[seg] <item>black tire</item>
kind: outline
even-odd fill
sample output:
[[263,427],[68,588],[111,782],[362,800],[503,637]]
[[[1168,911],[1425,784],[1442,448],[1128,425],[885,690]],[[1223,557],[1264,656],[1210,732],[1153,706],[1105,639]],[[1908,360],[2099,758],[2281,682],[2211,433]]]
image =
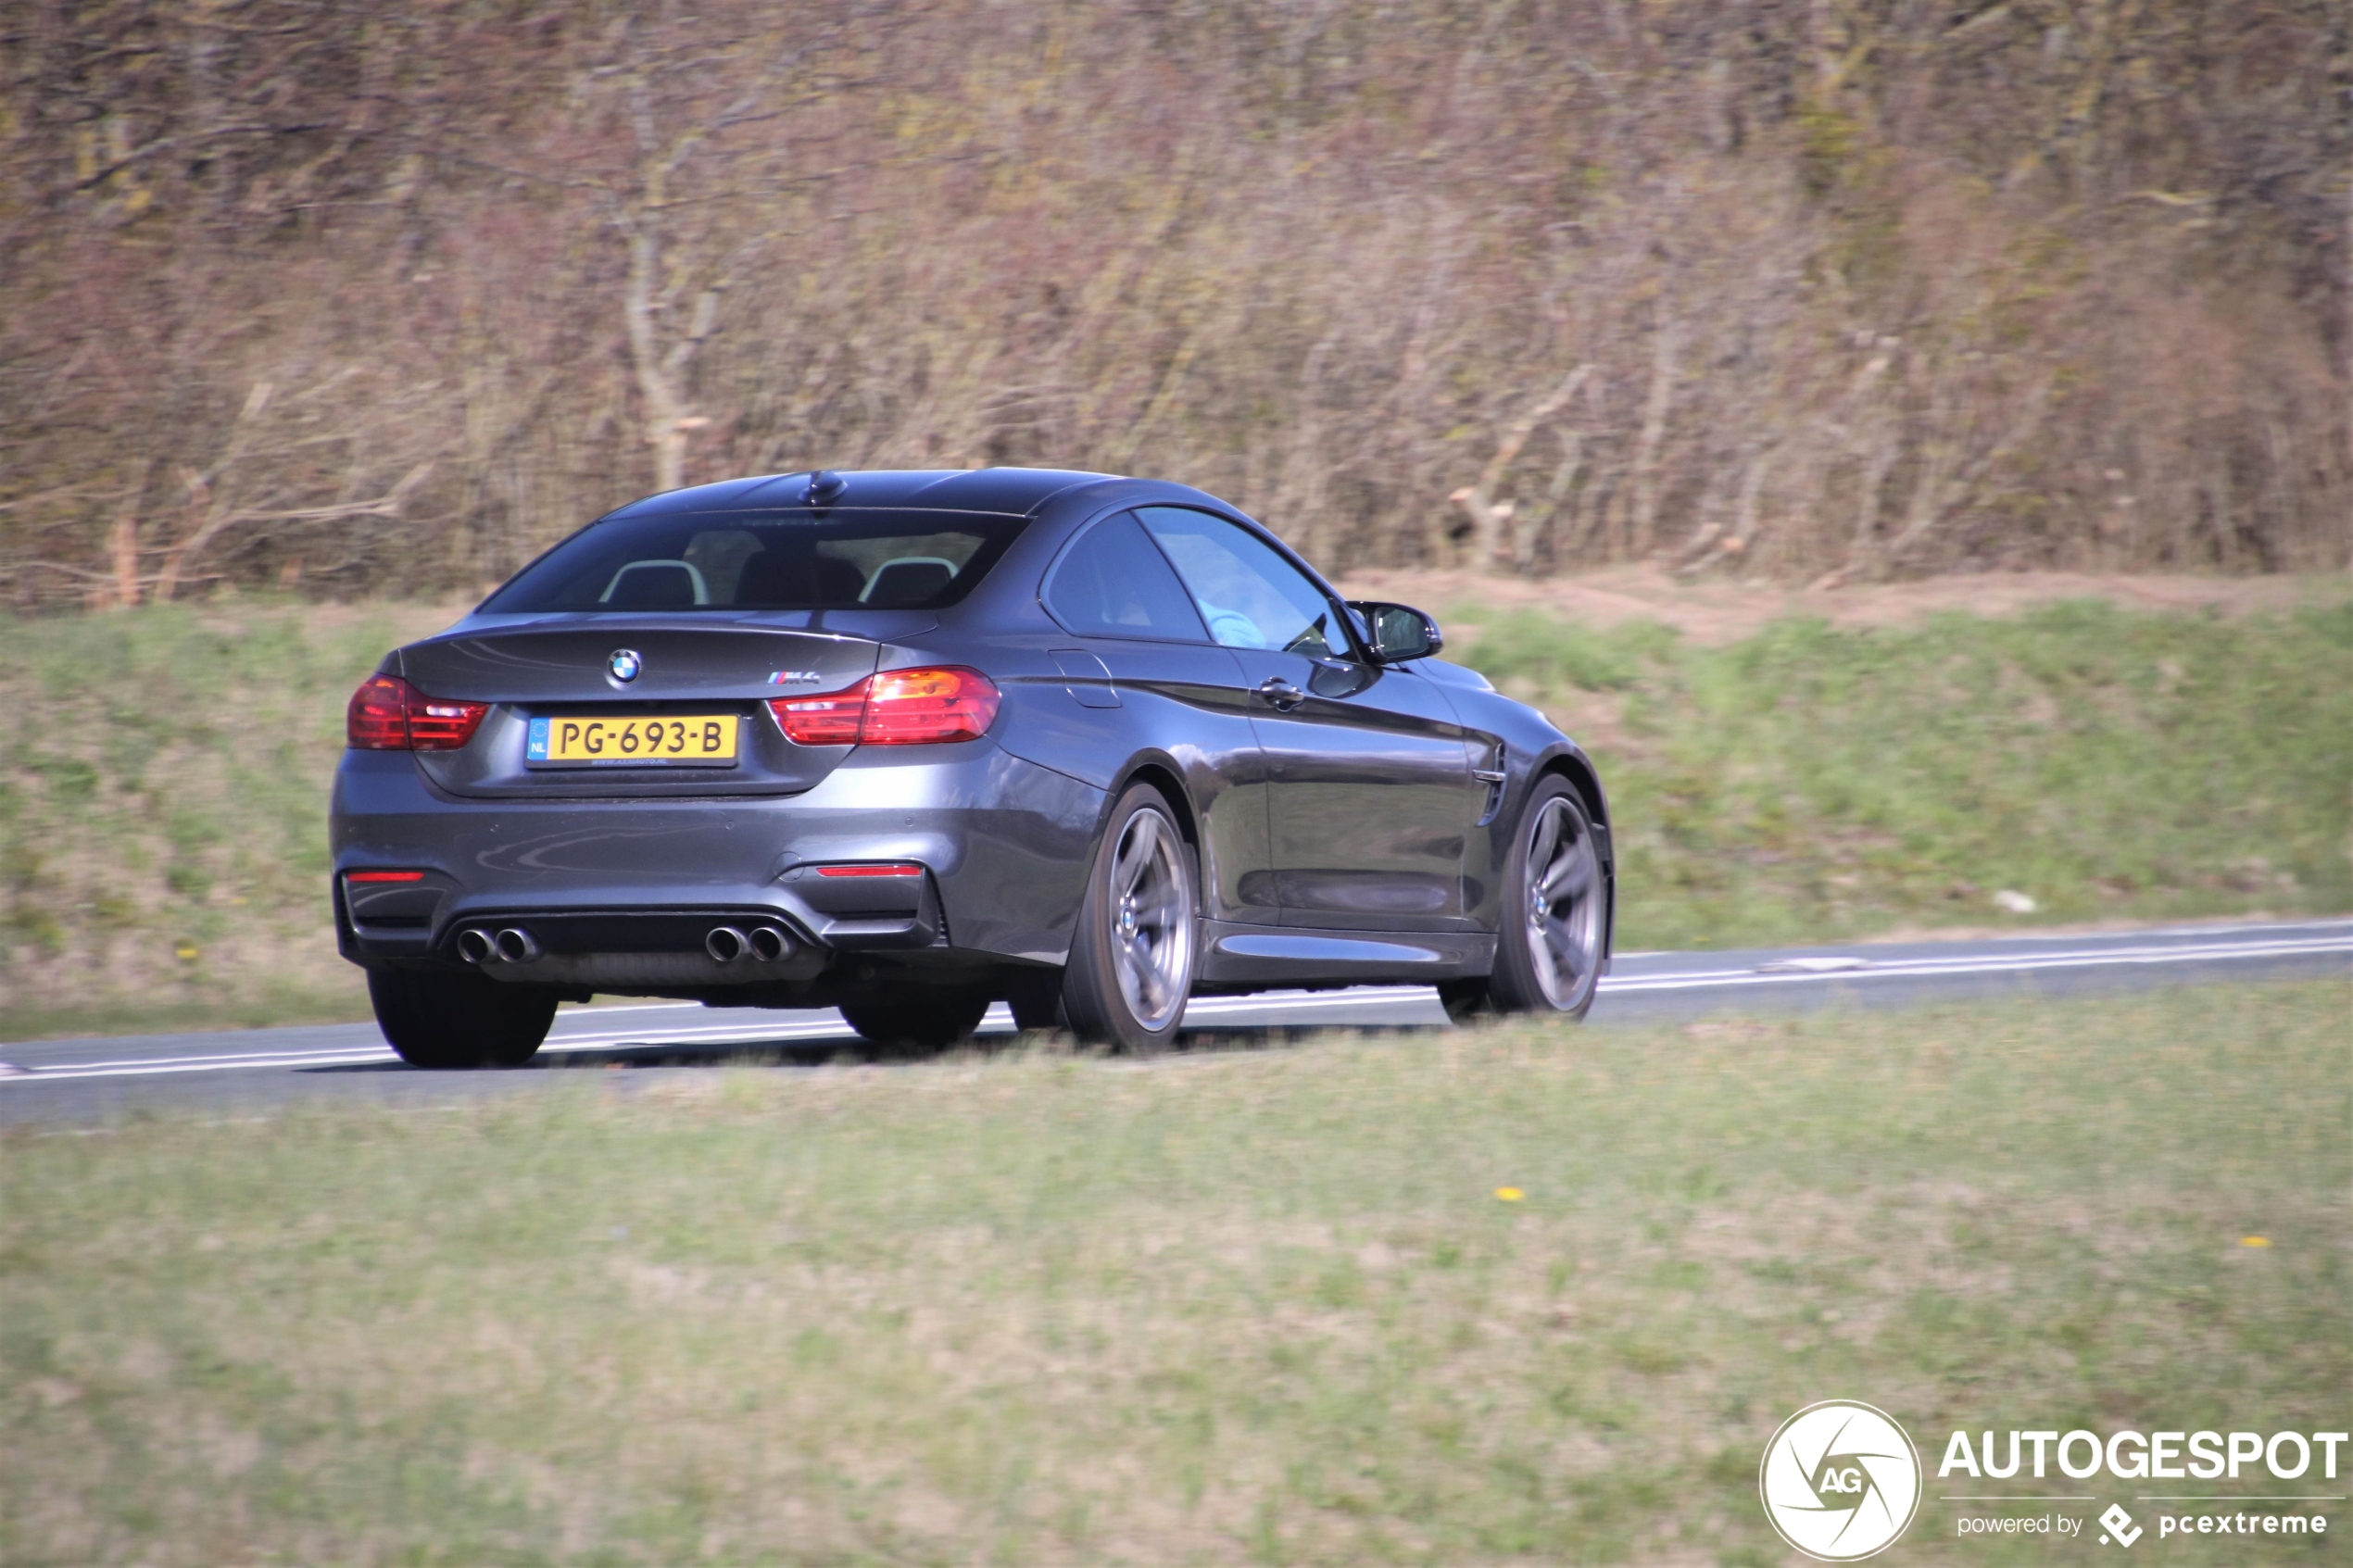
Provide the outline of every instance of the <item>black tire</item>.
[[991,997],[983,993],[916,992],[903,999],[874,1000],[845,1004],[839,1009],[852,1028],[869,1043],[890,1051],[939,1050],[971,1036],[988,1010]]
[[373,1010],[384,1038],[409,1065],[429,1071],[520,1067],[531,1060],[549,1031],[560,1000],[554,991],[534,985],[502,983],[467,972],[370,970],[369,987]]
[[1076,1039],[1140,1055],[1164,1050],[1176,1040],[1197,965],[1200,935],[1198,860],[1168,800],[1149,784],[1137,784],[1124,793],[1109,816],[1081,901],[1062,989],[1062,1014]]
[[1000,987],[1018,1029],[1026,1032],[1044,1032],[1066,1028],[1060,1005],[1064,975],[1061,969],[1024,968],[1005,973]]
[[1607,890],[1588,813],[1576,789],[1556,774],[1539,781],[1522,811],[1504,870],[1502,918],[1493,969],[1484,984],[1456,983],[1440,989],[1451,1015],[1460,1018],[1486,1010],[1583,1019],[1595,997],[1607,919]]
[[1456,1023],[1466,1023],[1480,1017],[1492,1015],[1496,1010],[1491,995],[1489,977],[1480,977],[1440,982],[1437,987],[1440,1001],[1451,1021]]

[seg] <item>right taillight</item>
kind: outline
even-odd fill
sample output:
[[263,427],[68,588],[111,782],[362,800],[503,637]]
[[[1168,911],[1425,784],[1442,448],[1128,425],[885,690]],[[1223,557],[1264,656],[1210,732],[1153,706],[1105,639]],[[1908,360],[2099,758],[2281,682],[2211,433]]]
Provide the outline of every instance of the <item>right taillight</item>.
[[469,742],[486,713],[489,704],[429,697],[400,677],[379,673],[361,684],[347,707],[347,740],[354,749],[436,751],[459,749]]
[[932,744],[973,739],[988,732],[1001,704],[1000,691],[987,675],[966,667],[931,667],[882,671],[843,692],[808,696],[769,699],[769,705],[786,735],[799,746]]

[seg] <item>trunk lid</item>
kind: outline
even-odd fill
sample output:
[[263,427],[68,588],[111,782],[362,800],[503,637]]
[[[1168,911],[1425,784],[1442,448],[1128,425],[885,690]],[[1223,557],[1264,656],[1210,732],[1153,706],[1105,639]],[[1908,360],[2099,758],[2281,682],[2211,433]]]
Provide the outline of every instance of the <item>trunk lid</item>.
[[[766,698],[837,691],[855,684],[875,670],[881,645],[876,637],[832,628],[743,624],[681,626],[676,621],[601,615],[522,625],[467,624],[399,651],[398,671],[427,696],[490,703],[491,709],[471,743],[459,751],[415,753],[417,763],[435,784],[455,795],[472,797],[562,798],[792,794],[813,787],[853,748],[799,746],[786,739],[763,704]],[[656,720],[735,720],[736,757],[727,766],[690,760],[534,761],[533,721]],[[622,681],[615,663],[636,672]],[[890,614],[890,621],[932,620]]]

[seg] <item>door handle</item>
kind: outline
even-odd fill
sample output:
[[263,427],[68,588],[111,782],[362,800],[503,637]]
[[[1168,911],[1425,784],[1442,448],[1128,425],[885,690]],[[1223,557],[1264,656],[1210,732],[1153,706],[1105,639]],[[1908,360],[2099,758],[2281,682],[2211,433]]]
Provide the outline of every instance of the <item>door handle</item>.
[[1295,685],[1280,677],[1270,677],[1255,688],[1256,695],[1278,710],[1289,711],[1305,700],[1306,694]]

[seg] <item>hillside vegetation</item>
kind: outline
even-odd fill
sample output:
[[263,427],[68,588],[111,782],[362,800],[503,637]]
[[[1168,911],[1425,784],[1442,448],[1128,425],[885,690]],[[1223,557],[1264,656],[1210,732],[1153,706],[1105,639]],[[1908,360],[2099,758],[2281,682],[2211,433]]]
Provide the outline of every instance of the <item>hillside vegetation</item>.
[[1237,498],[1328,566],[1439,565],[1529,572],[1631,559],[1804,580],[2013,566],[2258,570],[2341,568],[2353,546],[2347,158],[2353,12],[2331,0],[1130,0],[1114,5],[522,4],[517,0],[240,0],[203,6],[19,0],[0,21],[0,577],[19,608],[170,598],[221,579],[333,596],[479,587],[619,499],[686,481],[793,467],[1048,462],[1184,477]]
[[[2226,620],[2070,603],[2004,620],[1949,615],[1909,626],[1843,628],[1795,618],[1729,645],[1708,647],[1646,621],[1599,631],[1536,611],[1450,613],[1454,655],[1549,710],[1600,760],[1624,853],[1619,946],[1633,948],[1836,939],[1910,927],[2353,909],[2353,606],[2337,596],[2301,610]],[[42,1032],[366,1015],[359,972],[335,958],[326,906],[326,785],[342,747],[344,701],[386,647],[445,624],[455,611],[428,606],[315,607],[244,603],[0,623],[0,1040]],[[2036,901],[2028,918],[2001,909],[2000,892]]]

